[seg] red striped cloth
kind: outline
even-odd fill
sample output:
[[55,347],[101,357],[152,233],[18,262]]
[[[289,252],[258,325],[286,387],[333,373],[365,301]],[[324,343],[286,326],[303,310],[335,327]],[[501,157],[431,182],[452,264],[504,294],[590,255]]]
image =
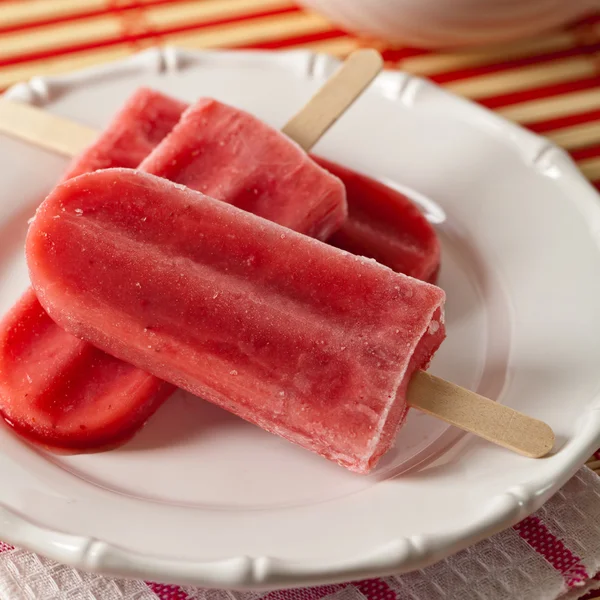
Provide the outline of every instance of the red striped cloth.
[[[593,15],[581,22],[563,30],[502,47],[442,53],[403,47],[387,47],[380,41],[358,38],[342,31],[316,15],[306,12],[289,0],[92,0],[86,3],[69,0],[0,0],[0,89],[34,74],[55,73],[123,56],[150,45],[168,43],[191,47],[226,47],[272,49],[306,47],[343,54],[360,45],[376,45],[382,52],[389,66],[427,76],[445,87],[474,99],[538,132],[558,139],[575,157],[592,181],[600,181],[600,74],[600,14]],[[590,124],[590,131],[581,130]]]

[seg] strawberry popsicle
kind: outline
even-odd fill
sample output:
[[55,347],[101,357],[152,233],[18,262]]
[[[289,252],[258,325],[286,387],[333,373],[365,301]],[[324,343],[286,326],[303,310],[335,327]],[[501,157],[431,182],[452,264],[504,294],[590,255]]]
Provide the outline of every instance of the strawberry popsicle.
[[[434,281],[439,267],[439,244],[434,230],[412,202],[394,190],[372,179],[324,159],[313,156],[311,161],[303,151],[295,147],[281,134],[271,129],[253,116],[212,99],[201,99],[187,111],[171,133],[140,165],[140,169],[158,175],[239,207],[311,236],[325,240],[328,231],[334,231],[329,243],[356,254],[371,257],[395,270],[420,279]],[[344,183],[350,212],[345,220],[339,196],[339,180]],[[315,168],[314,161],[336,177],[330,179],[322,177],[322,170]],[[271,166],[266,178],[263,167],[265,162]],[[286,201],[286,195],[294,195],[295,202]],[[311,181],[319,182],[316,191],[311,185]]]
[[346,189],[349,214],[342,226],[326,242],[351,253],[372,258],[398,272],[432,283],[436,282],[440,266],[440,244],[434,229],[414,203],[401,193],[371,178],[319,157],[312,157],[315,161],[342,180]]
[[202,98],[187,110],[173,130],[140,165],[140,170],[154,174],[183,185],[310,236],[325,239],[341,226],[347,214],[344,185],[340,180],[318,165],[298,146],[287,137],[250,114],[209,98]]
[[141,162],[173,128],[188,105],[185,103],[148,88],[140,88],[135,91],[98,139],[71,162],[62,179],[63,180],[91,171],[113,167],[137,168]]
[[37,300],[31,287],[5,317],[0,330],[1,405],[4,418],[21,436],[55,450],[72,451],[114,447],[133,436],[171,393],[175,387],[103,352],[66,332],[52,321]]
[[[29,289],[3,319],[0,325],[0,413],[19,435],[54,449],[76,451],[114,446],[125,441],[137,431],[174,390],[173,386],[101,351],[65,332],[49,318],[39,303],[33,290]],[[136,166],[176,124],[187,105],[153,90],[140,88],[129,99],[96,141],[71,163],[62,180],[107,166]]]
[[362,474],[368,472],[391,445],[407,411],[406,388],[414,370],[425,368],[444,337],[443,310],[444,292],[435,286],[396,273],[373,260],[352,255],[231,206],[149,174],[125,169],[110,169],[74,178],[57,187],[41,206],[28,234],[26,250],[32,283],[42,305],[61,326],[107,352],[217,404],[266,429]]

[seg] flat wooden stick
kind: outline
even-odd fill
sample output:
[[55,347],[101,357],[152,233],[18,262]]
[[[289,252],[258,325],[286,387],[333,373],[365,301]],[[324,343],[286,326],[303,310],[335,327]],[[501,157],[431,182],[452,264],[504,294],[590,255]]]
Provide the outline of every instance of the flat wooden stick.
[[[408,391],[408,400],[410,405],[490,441],[530,457],[541,457],[551,451],[555,437],[549,426],[453,384],[419,371],[412,379]],[[350,55],[340,68],[309,101],[302,110],[285,125],[282,131],[306,150],[310,149],[360,95],[382,68],[383,62],[379,53],[374,50],[360,50]],[[94,141],[99,132],[31,106],[0,99],[0,132],[10,135],[67,156],[76,156]]]
[[[383,61],[379,53],[372,49],[363,49],[352,53],[340,67],[293,118],[281,130],[308,152],[321,137],[355,101],[382,69]],[[51,114],[30,105],[0,99],[0,132],[18,138],[63,155],[72,157],[77,155],[93,142],[98,135],[97,131],[74,122]]]
[[555,439],[552,429],[545,423],[525,415],[473,392],[419,370],[412,378],[408,390],[407,399],[411,406],[494,443],[529,457],[538,458],[545,456],[552,450]]
[[25,104],[0,99],[0,132],[25,141],[68,157],[72,157],[78,154],[95,140],[98,134],[95,130],[84,126],[77,123],[51,114],[38,108]]
[[310,150],[322,136],[355,101],[383,68],[383,60],[380,54],[374,49],[363,49],[353,52],[333,75],[317,92],[302,109],[282,128],[282,132],[295,141],[306,151]]

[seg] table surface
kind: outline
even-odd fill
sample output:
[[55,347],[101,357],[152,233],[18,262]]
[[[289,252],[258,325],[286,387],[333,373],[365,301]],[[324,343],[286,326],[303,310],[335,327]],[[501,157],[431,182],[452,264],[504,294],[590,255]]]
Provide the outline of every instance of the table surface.
[[[600,12],[568,27],[512,43],[467,50],[429,51],[410,47],[390,46],[378,40],[357,37],[341,30],[321,16],[303,9],[290,0],[84,0],[0,0],[0,92],[16,82],[41,74],[58,74],[120,58],[153,45],[168,44],[191,48],[228,48],[279,49],[306,48],[342,57],[358,47],[371,46],[381,50],[388,68],[399,68],[414,74],[428,77],[453,92],[479,102],[509,119],[548,137],[570,152],[584,173],[600,191]],[[600,474],[600,452],[587,463]]]

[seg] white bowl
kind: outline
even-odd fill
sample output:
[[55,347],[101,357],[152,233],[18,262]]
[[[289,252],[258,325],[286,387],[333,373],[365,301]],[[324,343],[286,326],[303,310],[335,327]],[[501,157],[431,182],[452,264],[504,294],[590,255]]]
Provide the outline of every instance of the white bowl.
[[300,0],[303,4],[322,13],[349,30],[378,37],[390,42],[431,48],[482,44],[506,41],[533,34],[585,16],[600,5],[599,0],[346,0]]

